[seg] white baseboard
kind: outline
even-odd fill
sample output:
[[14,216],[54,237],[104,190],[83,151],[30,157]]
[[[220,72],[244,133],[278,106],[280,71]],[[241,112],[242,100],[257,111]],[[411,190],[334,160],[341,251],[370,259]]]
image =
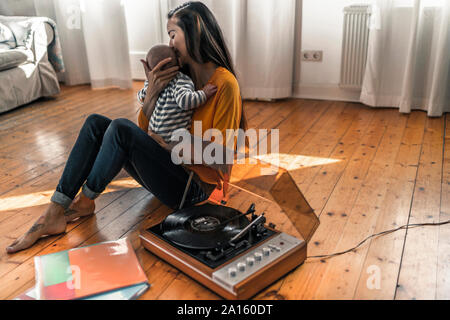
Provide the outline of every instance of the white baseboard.
[[361,90],[353,90],[343,89],[338,86],[340,85],[328,84],[301,84],[294,89],[293,97],[296,98],[308,99],[323,100],[343,101],[354,102],[360,102],[360,98]]
[[142,64],[140,61],[141,59],[145,59],[147,54],[147,52],[134,51],[130,51],[129,55],[130,59],[131,71],[132,79],[135,80],[146,80],[146,78]]

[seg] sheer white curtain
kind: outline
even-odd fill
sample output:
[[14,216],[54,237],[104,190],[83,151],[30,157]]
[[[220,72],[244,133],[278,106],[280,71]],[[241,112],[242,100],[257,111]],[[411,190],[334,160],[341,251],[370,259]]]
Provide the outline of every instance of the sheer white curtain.
[[[210,0],[201,1],[214,13],[221,27],[235,64],[243,98],[276,99],[292,96],[292,90],[294,78],[294,63],[296,6],[301,5],[301,1],[295,0],[228,0],[224,1]],[[169,0],[169,8],[172,9],[186,1],[184,0]]]
[[67,84],[72,85],[90,83],[93,88],[116,86],[122,88],[131,88],[131,74],[126,24],[123,1],[119,0],[96,0],[92,1],[80,0],[34,0],[37,14],[51,17],[57,22],[66,70],[62,80]]
[[429,116],[440,116],[445,112],[450,112],[450,1],[446,0],[374,0],[373,11],[369,41],[368,60],[361,93],[361,102],[374,107],[398,107],[400,112],[408,113],[413,109],[426,110]]

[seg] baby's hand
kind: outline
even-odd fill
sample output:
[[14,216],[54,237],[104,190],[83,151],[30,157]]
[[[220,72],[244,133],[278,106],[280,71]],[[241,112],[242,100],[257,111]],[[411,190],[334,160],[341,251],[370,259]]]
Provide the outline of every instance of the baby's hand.
[[214,96],[217,91],[217,87],[214,85],[210,84],[206,84],[202,89],[206,95],[207,99],[208,99],[213,96]]

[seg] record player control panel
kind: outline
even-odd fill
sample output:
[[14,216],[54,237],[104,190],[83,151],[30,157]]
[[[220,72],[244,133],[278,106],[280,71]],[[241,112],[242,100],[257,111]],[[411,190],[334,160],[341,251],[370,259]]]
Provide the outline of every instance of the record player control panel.
[[284,233],[280,233],[259,246],[253,248],[248,252],[229,264],[221,268],[213,273],[213,279],[226,286],[231,288],[238,283],[244,280],[296,247],[300,245],[303,241]]

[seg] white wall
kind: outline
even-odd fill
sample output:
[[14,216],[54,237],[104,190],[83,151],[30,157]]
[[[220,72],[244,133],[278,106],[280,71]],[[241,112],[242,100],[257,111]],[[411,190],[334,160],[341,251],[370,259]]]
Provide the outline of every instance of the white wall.
[[301,62],[300,85],[294,89],[294,97],[325,99],[342,100],[359,101],[359,92],[344,90],[339,88],[342,43],[343,21],[343,9],[347,6],[357,4],[364,4],[371,3],[371,0],[303,0],[302,20],[302,46],[301,50],[319,50],[323,51],[323,62]]
[[[167,0],[152,0],[148,1],[136,0],[124,0],[126,21],[127,21],[128,42],[130,50],[130,60],[132,76],[133,79],[145,79],[145,75],[139,59],[145,59],[147,53],[150,48],[157,44],[164,43],[168,44],[169,40],[165,27],[162,30],[161,26],[165,26],[166,16],[168,11]],[[150,12],[162,12],[158,19],[149,19],[153,16]],[[158,32],[150,32],[150,29],[160,31]]]

